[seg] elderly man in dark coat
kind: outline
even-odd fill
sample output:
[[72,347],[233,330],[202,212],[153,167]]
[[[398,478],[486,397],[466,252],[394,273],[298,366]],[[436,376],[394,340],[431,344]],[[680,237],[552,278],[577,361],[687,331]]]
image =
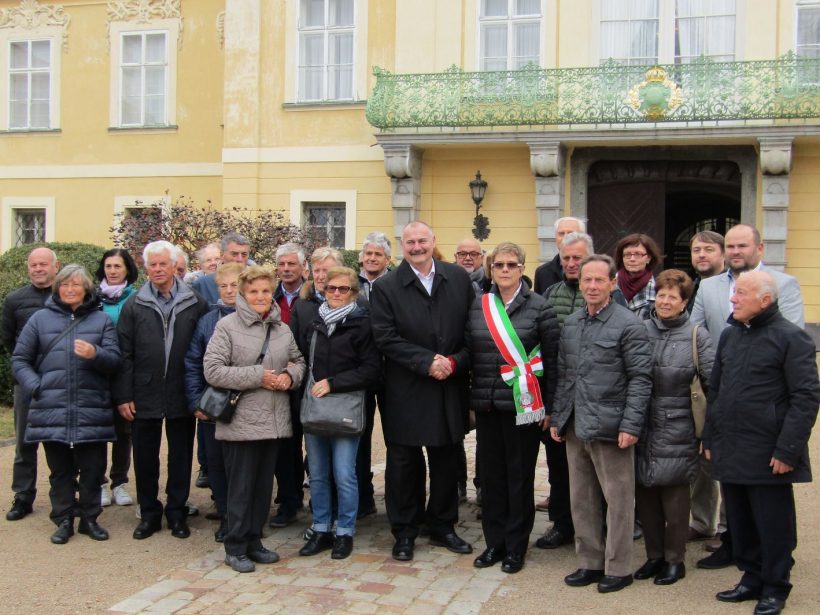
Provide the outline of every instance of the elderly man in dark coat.
[[[386,487],[386,507],[396,541],[392,556],[399,561],[411,560],[420,524],[427,522],[432,543],[443,546],[456,553],[471,553],[473,548],[456,534],[454,528],[458,515],[458,494],[457,490],[459,445],[463,440],[467,425],[469,356],[463,341],[464,324],[475,293],[468,274],[458,266],[434,260],[435,236],[427,224],[417,221],[405,226],[402,233],[403,262],[374,286],[371,293],[372,325],[376,344],[385,357],[386,405],[381,410],[384,436],[387,447]],[[421,447],[426,447],[430,471],[430,495],[425,514],[426,470]]]
[[758,615],[776,615],[783,609],[791,589],[790,571],[794,563],[792,554],[797,542],[793,483],[811,482],[811,474],[807,443],[817,416],[820,395],[814,343],[808,334],[781,314],[777,305],[778,287],[774,277],[763,271],[750,271],[740,275],[736,282],[730,326],[722,333],[710,382],[706,425],[703,440],[704,454],[712,460],[714,477],[722,483],[728,520],[733,534],[733,559],[743,573],[740,583],[732,589],[716,594],[718,600],[728,602],[758,600],[754,613]]

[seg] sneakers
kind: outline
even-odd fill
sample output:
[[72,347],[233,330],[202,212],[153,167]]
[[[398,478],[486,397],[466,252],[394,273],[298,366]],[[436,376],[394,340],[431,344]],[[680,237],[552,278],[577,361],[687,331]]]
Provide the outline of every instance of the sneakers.
[[127,506],[133,504],[133,500],[127,491],[124,484],[120,484],[112,489],[111,494],[113,500],[116,505],[121,506]]
[[101,485],[101,507],[109,507],[112,503],[112,493],[107,483]]

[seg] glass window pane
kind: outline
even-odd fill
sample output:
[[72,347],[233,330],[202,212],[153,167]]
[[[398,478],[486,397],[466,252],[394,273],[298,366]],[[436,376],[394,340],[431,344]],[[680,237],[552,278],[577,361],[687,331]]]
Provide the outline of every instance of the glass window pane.
[[300,21],[300,27],[322,27],[325,23],[325,0],[301,0]]
[[146,63],[165,63],[166,59],[166,35],[163,33],[146,34]]
[[540,0],[515,0],[515,15],[518,16],[540,15],[541,4]]
[[320,33],[318,34],[302,34],[300,49],[300,65],[305,66],[322,66],[324,63],[324,35]]
[[502,58],[506,60],[507,54],[507,25],[483,25],[481,32],[481,40],[482,58],[488,60]]
[[28,105],[27,101],[12,101],[9,106],[9,111],[10,115],[9,120],[9,124],[10,128],[28,128]]
[[628,5],[628,0],[601,0],[601,15],[602,19],[607,21],[628,19],[629,14]]
[[735,32],[735,20],[734,16],[726,16],[724,17],[713,17],[706,20],[706,46],[705,53],[711,56],[720,56],[724,59],[732,59],[734,54]]
[[328,18],[329,26],[354,26],[354,4],[353,0],[329,0],[329,13]]
[[50,74],[46,72],[31,73],[31,95],[32,99],[48,101],[50,92]]
[[10,44],[10,69],[24,69],[29,67],[28,51],[29,47],[29,41],[15,41]]
[[149,66],[145,68],[145,96],[164,95],[165,93],[165,67]]
[[125,97],[122,99],[121,112],[121,121],[123,125],[139,125],[141,122],[141,118],[140,99],[132,97]]
[[328,68],[329,89],[327,98],[333,100],[349,100],[353,98],[352,87],[352,68],[349,66],[344,66],[336,67],[332,66]]
[[122,69],[122,83],[121,85],[123,97],[136,97],[138,98],[142,96],[142,75],[140,67],[127,67]]
[[540,24],[536,23],[514,24],[514,52],[516,59],[527,59],[522,64],[526,64],[526,61],[533,61],[537,64],[539,60],[540,38]]
[[29,84],[28,73],[18,73],[10,75],[10,99],[16,101],[28,101],[29,95]]
[[658,34],[657,31],[658,25],[658,21],[637,21],[631,23],[631,34],[630,57],[635,59],[648,60],[651,64],[657,57]]
[[31,64],[33,68],[48,68],[50,65],[50,41],[45,40],[43,41],[33,41],[31,46],[32,64]]
[[48,100],[38,100],[31,103],[31,110],[30,127],[43,129],[50,127],[49,106]]
[[329,65],[340,64],[352,64],[353,60],[353,37],[352,33],[347,33],[343,34],[331,34],[329,37]]
[[299,96],[300,100],[320,100],[322,97],[322,89],[323,67],[302,67],[300,70],[300,79]]
[[508,0],[483,0],[482,11],[482,17],[507,17],[508,11]]
[[129,64],[137,64],[142,62],[142,35],[124,35],[122,41],[122,63]]
[[798,45],[816,45],[820,44],[820,7],[806,7],[799,9],[798,15],[797,42]]
[[165,118],[165,96],[152,96],[150,97],[146,97],[145,104],[145,125],[163,125],[166,123]]

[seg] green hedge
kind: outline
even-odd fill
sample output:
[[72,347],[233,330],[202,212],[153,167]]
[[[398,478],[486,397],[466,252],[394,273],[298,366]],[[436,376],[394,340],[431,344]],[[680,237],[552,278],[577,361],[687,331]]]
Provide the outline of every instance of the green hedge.
[[[27,256],[33,248],[43,246],[51,248],[56,254],[62,265],[77,263],[87,268],[92,277],[106,248],[90,244],[80,243],[58,243],[54,242],[13,248],[0,255],[0,303],[4,303],[7,294],[16,289],[28,283],[27,268]],[[9,350],[0,346],[0,404],[13,405],[13,396]]]

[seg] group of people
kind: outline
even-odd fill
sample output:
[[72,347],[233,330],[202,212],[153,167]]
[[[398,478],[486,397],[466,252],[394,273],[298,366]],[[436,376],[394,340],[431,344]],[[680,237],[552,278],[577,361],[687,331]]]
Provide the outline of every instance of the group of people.
[[[684,578],[686,540],[715,535],[719,510],[725,510],[721,547],[697,565],[706,568],[736,564],[744,573],[739,585],[716,596],[720,601],[756,600],[759,615],[778,614],[786,603],[796,532],[792,483],[810,480],[807,443],[820,403],[814,344],[803,330],[803,303],[796,279],[762,265],[763,244],[756,228],[741,223],[722,235],[703,230],[690,241],[695,280],[677,268],[658,273],[663,257],[655,240],[643,234],[628,234],[616,246],[615,258],[596,253],[582,220],[569,217],[556,221],[557,256],[525,277],[526,253],[516,243],[502,242],[488,254],[471,238],[457,245],[454,264],[435,258],[437,240],[430,226],[417,220],[401,230],[402,261],[391,271],[391,242],[382,232],[369,233],[361,249],[359,273],[344,266],[339,251],[319,247],[309,259],[296,243],[279,246],[275,269],[253,265],[249,241],[233,233],[196,256],[208,268],[184,281],[186,262],[172,243],[153,241],[142,252],[147,281],[136,291],[137,266],[127,252],[111,249],[100,262],[97,289],[82,266],[60,267],[52,251],[40,247],[29,254],[29,285],[8,296],[3,312],[3,340],[12,351],[18,440],[10,521],[32,511],[37,443],[43,441],[50,472],[54,543],[63,544],[74,534],[74,516],[80,516],[79,531],[101,541],[108,535],[97,522],[105,496],[106,442],[113,441],[110,498],[127,504],[128,442],[132,444],[140,519],[132,537],[143,540],[161,529],[163,514],[173,536],[185,539],[196,425],[199,421],[199,461],[213,494],[227,564],[241,573],[280,558],[261,543],[263,526],[282,527],[294,521],[303,501],[303,479],[308,472],[313,522],[300,556],[329,550],[335,560],[350,556],[357,518],[376,512],[369,458],[374,413],[378,404],[386,447],[385,502],[397,561],[413,560],[416,539],[424,527],[432,544],[467,555],[473,548],[457,534],[459,487],[466,480],[463,441],[473,414],[477,433],[476,475],[486,547],[473,564],[514,573],[522,569],[535,519],[534,477],[540,445],[547,447],[550,528],[535,544],[548,550],[574,541],[580,567],[564,579],[569,586],[597,585],[598,592],[618,591],[640,578],[665,586]],[[300,410],[306,399],[363,391],[365,422],[359,434],[302,433]],[[198,404],[208,386],[240,392],[231,423],[212,422]],[[631,565],[636,516],[644,532],[647,560],[634,574]],[[166,501],[158,500],[162,429],[168,444]],[[709,395],[705,418],[693,407],[693,379]],[[268,519],[276,477],[278,511]]]

